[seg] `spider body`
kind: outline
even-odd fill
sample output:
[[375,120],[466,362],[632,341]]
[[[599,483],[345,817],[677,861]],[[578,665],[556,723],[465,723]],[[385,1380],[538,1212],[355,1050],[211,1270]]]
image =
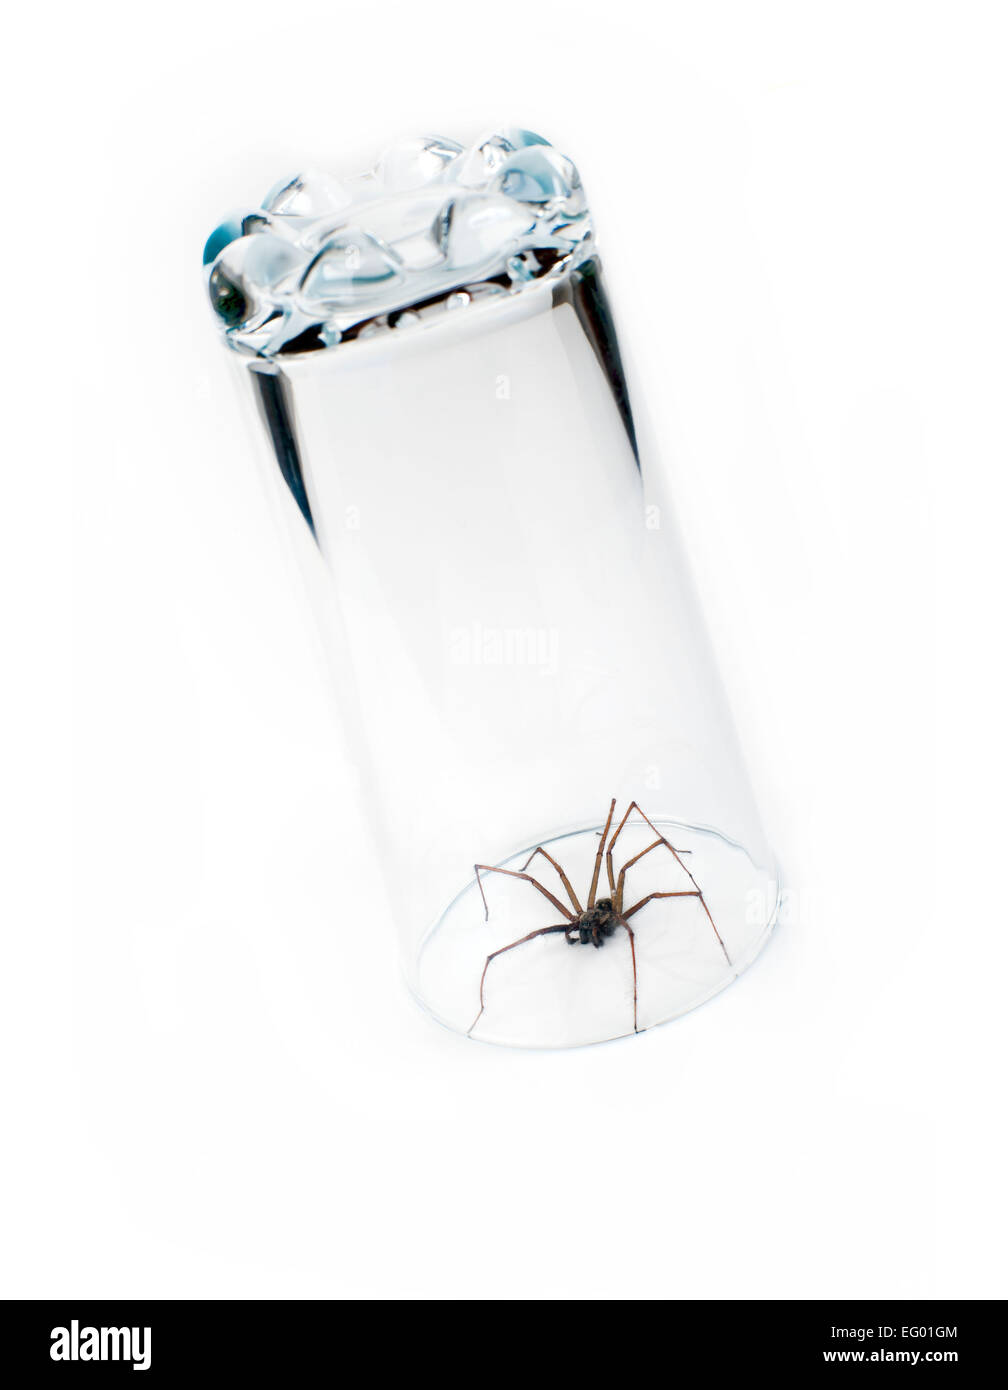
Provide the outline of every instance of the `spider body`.
[[568,944],[591,944],[596,948],[601,948],[605,939],[613,935],[620,924],[611,899],[601,899],[593,908],[584,910],[565,934]]
[[[480,982],[480,1009],[468,1032],[472,1033],[485,1010],[485,987],[488,969],[495,958],[539,938],[562,933],[568,945],[592,945],[597,949],[619,929],[625,930],[629,942],[633,979],[633,1031],[638,1032],[638,998],[635,937],[628,920],[653,900],[667,898],[697,898],[730,966],[731,959],[697,882],[682,860],[681,853],[656,828],[635,801],[631,803],[615,831],[610,835],[616,804],[615,797],[611,802],[608,817],[601,835],[586,905],[582,906],[565,871],[543,846],[536,846],[520,871],[482,864],[474,865],[487,919],[490,913],[480,873],[496,873],[527,881],[559,911],[564,920],[532,931],[489,954],[486,958]],[[691,883],[691,888],[651,892],[631,906],[624,906],[624,893],[627,871],[641,859],[661,846],[668,850]],[[625,862],[617,875],[613,862],[614,847],[634,810],[659,838]],[[526,870],[538,854],[556,870],[570,903],[570,908]],[[606,862],[609,896],[596,898],[603,856]]]

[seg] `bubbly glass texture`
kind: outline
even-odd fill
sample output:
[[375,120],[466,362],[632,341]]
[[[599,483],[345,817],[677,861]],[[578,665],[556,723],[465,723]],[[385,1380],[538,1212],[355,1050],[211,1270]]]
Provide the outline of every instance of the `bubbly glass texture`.
[[240,352],[266,358],[307,352],[390,331],[401,331],[493,296],[515,294],[546,277],[558,277],[593,254],[591,222],[579,176],[573,163],[539,136],[527,130],[509,128],[480,138],[469,148],[438,136],[397,143],[368,171],[346,179],[311,171],[277,183],[258,209],[226,218],[208,237],[203,256],[210,301],[228,344]]

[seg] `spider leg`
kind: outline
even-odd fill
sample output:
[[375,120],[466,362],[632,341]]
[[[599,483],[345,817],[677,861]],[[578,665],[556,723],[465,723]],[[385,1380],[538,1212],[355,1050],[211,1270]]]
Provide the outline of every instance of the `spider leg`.
[[633,977],[633,1009],[634,1029],[635,1035],[638,1031],[638,992],[636,958],[634,933],[625,919],[621,918],[621,924],[628,933],[631,953]]
[[628,869],[650,852],[664,844],[664,840],[658,839],[627,861],[621,870],[617,881],[613,882],[613,875],[611,851],[607,854],[607,866],[615,909],[617,913],[621,912],[625,877]]
[[485,962],[480,983],[480,1009],[466,1035],[471,1035],[485,1008],[484,986],[489,965],[498,956],[514,949],[536,938],[561,932],[567,933],[568,923],[561,923],[533,931],[511,943],[502,947],[488,955]]
[[[636,810],[645,822],[652,830],[667,846],[695,889],[693,896],[697,896],[708,919],[728,964],[732,964],[728,951],[695,878],[683,862],[681,855],[684,851],[678,851],[659,831],[637,802],[631,802],[609,845],[610,852],[625,825],[632,811]],[[684,894],[667,894],[651,896],[687,896]]]
[[[636,810],[646,823],[659,838],[659,842],[665,844],[687,872],[679,859],[680,855],[693,853],[689,850],[678,850],[661,834],[636,802],[631,802],[625,814],[614,833],[607,849],[607,867],[610,863],[612,854],[619,836],[626,825],[632,812]],[[610,882],[612,886],[612,872],[610,867]]]
[[557,871],[571,900],[573,906],[577,915],[581,915],[582,909],[572,886],[562,867],[543,847],[539,846],[532,853],[522,868],[523,873],[537,854],[541,854]]
[[622,918],[627,919],[634,915],[652,900],[667,898],[686,897],[703,898],[698,889],[687,890],[656,892],[649,894],[632,907],[622,913]]
[[727,962],[731,966],[732,962],[724,942],[719,933],[700,890],[696,888],[691,890],[684,890],[672,892],[656,892],[648,895],[622,914],[624,918],[628,918],[643,908],[646,904],[655,899],[682,897],[693,897],[698,899],[710,923]]
[[574,921],[575,917],[554,895],[533,877],[525,873],[477,863],[474,867],[477,882],[479,886],[485,909],[485,920],[489,920],[489,910],[480,875],[480,871],[497,873],[517,878],[531,883],[541,893],[567,918],[568,922]]
[[607,820],[599,843],[587,906],[587,910],[591,910],[595,904],[595,898],[606,840],[613,818],[616,802],[614,797],[611,803]]

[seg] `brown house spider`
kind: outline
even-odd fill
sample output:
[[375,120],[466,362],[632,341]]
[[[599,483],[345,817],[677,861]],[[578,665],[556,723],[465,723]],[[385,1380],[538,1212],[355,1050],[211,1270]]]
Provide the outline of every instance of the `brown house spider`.
[[[539,937],[562,933],[568,945],[591,944],[598,949],[620,926],[626,931],[629,941],[633,974],[633,1006],[634,1032],[638,1032],[637,1013],[637,979],[635,937],[628,920],[652,900],[661,898],[694,897],[700,902],[729,965],[731,959],[696,880],[682,861],[681,854],[690,852],[676,850],[656,828],[636,802],[632,802],[608,842],[616,804],[614,797],[600,840],[586,907],[582,907],[568,878],[560,864],[541,845],[534,849],[520,871],[480,864],[474,866],[488,921],[489,911],[480,871],[503,874],[530,882],[563,916],[564,922],[537,929],[489,954],[485,962],[480,983],[480,1009],[468,1031],[470,1036],[485,1010],[485,981],[490,964],[497,957]],[[660,845],[668,849],[693,885],[690,890],[652,892],[629,908],[623,908],[624,886],[627,870]],[[613,849],[631,814],[635,809],[658,838],[627,861],[616,876],[613,866]],[[525,871],[536,855],[541,855],[556,869],[574,910],[570,910],[540,882]],[[597,900],[596,895],[603,854],[605,856],[610,895]]]

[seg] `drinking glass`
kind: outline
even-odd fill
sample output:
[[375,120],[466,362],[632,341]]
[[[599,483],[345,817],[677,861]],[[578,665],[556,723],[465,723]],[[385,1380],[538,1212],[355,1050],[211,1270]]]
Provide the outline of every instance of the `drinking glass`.
[[374,829],[409,987],[436,1019],[475,1039],[524,1046],[571,1046],[633,1033],[694,1008],[732,981],[754,958],[774,925],[780,884],[690,577],[661,461],[638,446],[632,401],[584,191],[573,163],[530,131],[503,128],[465,147],[441,137],[407,141],[386,153],[374,169],[348,179],[312,172],[281,181],[258,208],[224,222],[208,240],[204,265],[211,303],[255,423],[257,446],[325,636],[339,706],[359,771],[358,803]]

